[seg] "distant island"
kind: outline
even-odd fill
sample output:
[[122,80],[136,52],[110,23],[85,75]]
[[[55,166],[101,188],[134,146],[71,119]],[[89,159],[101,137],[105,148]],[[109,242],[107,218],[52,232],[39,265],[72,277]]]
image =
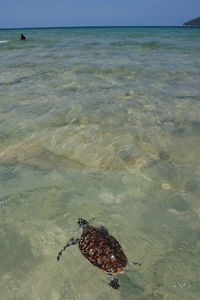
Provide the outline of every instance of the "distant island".
[[200,17],[198,17],[196,18],[191,20],[183,24],[183,26],[200,26]]

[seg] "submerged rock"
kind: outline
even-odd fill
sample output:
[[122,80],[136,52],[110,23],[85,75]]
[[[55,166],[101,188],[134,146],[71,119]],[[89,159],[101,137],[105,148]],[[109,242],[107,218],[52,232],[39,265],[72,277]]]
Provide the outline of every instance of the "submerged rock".
[[169,155],[165,150],[161,150],[159,153],[159,156],[161,160],[169,160]]

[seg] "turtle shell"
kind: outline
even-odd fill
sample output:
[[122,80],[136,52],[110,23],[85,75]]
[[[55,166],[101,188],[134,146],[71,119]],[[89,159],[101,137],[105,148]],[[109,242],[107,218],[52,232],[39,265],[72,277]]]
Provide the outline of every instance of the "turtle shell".
[[89,225],[86,229],[84,229],[79,241],[79,248],[82,254],[95,266],[101,269],[106,272],[113,273],[117,273],[123,271],[127,264],[127,258],[123,251],[121,246],[115,237],[111,236],[107,231],[100,228],[96,228]]

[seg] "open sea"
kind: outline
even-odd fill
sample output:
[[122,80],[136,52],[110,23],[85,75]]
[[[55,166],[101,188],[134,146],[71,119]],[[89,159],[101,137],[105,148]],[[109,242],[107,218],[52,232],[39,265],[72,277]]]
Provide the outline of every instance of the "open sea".
[[[148,27],[106,28],[63,28],[0,30],[0,263],[0,300],[169,300],[199,300],[200,294],[200,28],[172,27]],[[68,247],[58,263],[55,258],[69,238],[81,236],[76,222],[78,217],[86,218],[93,226],[104,226],[119,240],[130,262],[141,262],[142,266],[130,265],[124,273],[116,275],[121,285],[118,291],[108,286],[106,274],[93,266],[83,257],[77,246]],[[21,33],[27,37],[26,41],[18,40]]]

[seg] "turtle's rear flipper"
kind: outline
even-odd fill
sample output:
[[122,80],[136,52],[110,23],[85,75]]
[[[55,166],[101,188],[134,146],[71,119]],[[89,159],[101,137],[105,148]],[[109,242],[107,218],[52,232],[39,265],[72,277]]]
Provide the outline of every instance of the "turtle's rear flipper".
[[64,250],[68,247],[72,245],[74,245],[78,243],[79,242],[79,238],[75,238],[73,237],[69,240],[68,240],[66,244],[60,252],[58,253],[57,257],[57,261],[59,261],[61,256],[62,256]]
[[118,289],[120,286],[118,282],[118,279],[113,277],[110,273],[109,275],[109,279],[108,282],[109,286],[110,286],[115,289]]

